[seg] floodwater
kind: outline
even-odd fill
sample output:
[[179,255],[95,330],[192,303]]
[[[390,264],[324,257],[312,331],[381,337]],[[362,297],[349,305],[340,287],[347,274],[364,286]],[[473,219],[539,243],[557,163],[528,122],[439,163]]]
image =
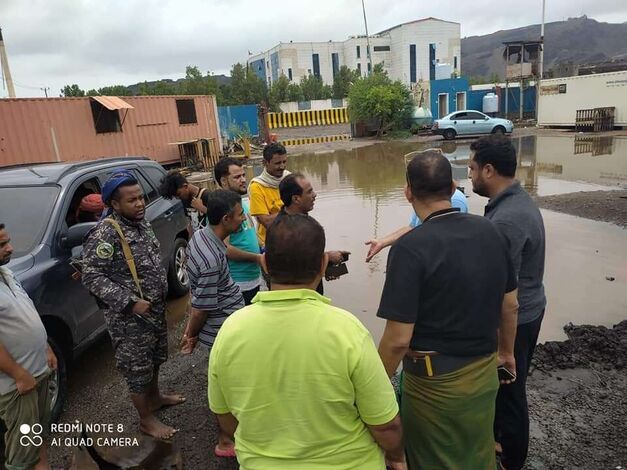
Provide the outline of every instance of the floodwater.
[[[309,177],[318,195],[312,215],[326,228],[327,249],[349,250],[352,254],[348,265],[350,273],[340,279],[325,284],[325,292],[336,305],[352,312],[368,327],[378,342],[385,322],[375,317],[384,280],[387,249],[369,263],[365,263],[366,240],[385,235],[408,223],[412,210],[404,197],[404,154],[427,147],[423,143],[386,143],[351,150],[299,155],[288,160],[289,170],[302,172]],[[627,231],[611,224],[592,221],[565,214],[543,210],[547,236],[547,249],[545,282],[548,304],[540,341],[559,340],[565,337],[562,328],[567,322],[610,325],[627,318],[627,249]],[[565,137],[526,136],[513,139],[519,150],[519,170],[516,176],[530,193],[540,195],[618,188],[627,186],[627,138],[582,138],[570,135]],[[454,176],[467,193],[471,213],[482,214],[487,200],[473,193],[471,184],[467,177],[469,143],[437,142],[454,166]],[[605,277],[614,277],[615,281],[609,282]]]

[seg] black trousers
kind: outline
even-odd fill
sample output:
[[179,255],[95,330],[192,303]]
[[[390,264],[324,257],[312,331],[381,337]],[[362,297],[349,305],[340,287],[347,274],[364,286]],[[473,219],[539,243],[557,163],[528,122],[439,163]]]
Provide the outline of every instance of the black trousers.
[[259,291],[260,287],[258,286],[248,291],[242,291],[242,295],[246,306],[251,304],[252,300]]
[[507,385],[501,385],[497,394],[495,420],[494,428],[495,440],[501,444],[503,450],[502,462],[507,470],[519,470],[523,468],[528,453],[529,437],[529,421],[526,391],[526,382],[530,364],[535,348],[544,314],[544,311],[539,318],[526,324],[518,325],[515,343],[516,372],[517,376],[515,383]]

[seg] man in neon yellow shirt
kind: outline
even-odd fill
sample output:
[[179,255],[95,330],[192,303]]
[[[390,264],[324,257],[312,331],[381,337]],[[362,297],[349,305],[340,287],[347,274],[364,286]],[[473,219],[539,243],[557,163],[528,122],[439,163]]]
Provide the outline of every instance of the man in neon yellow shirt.
[[330,305],[330,300],[314,291],[326,268],[324,229],[312,218],[300,215],[284,215],[271,226],[267,234],[265,260],[272,282],[272,291],[258,293],[251,305],[232,314],[225,322],[218,335],[210,358],[209,373],[209,400],[211,410],[216,413],[222,429],[234,434],[237,458],[242,469],[339,469],[383,470],[385,464],[396,470],[406,470],[398,408],[394,394],[369,332],[352,314]]

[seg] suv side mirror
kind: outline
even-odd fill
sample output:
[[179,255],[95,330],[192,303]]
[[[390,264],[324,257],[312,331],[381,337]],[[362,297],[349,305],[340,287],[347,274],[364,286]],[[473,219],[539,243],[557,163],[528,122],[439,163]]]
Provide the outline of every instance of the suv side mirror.
[[67,249],[71,249],[77,246],[82,245],[84,237],[97,225],[96,221],[76,224],[71,226],[68,230],[61,238],[61,245]]

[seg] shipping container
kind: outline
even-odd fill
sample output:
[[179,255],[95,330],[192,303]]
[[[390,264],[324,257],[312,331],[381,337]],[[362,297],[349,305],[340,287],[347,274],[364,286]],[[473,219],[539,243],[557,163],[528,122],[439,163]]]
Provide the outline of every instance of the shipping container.
[[143,96],[113,97],[97,96],[80,98],[44,98],[0,99],[0,166],[29,163],[91,160],[115,156],[146,156],[162,164],[171,164],[179,162],[179,148],[177,143],[206,138],[212,147],[211,152],[217,155],[220,149],[219,128],[215,96]]
[[627,127],[627,71],[543,80],[540,82],[538,126],[574,127],[577,110],[607,107],[615,107],[615,127]]

